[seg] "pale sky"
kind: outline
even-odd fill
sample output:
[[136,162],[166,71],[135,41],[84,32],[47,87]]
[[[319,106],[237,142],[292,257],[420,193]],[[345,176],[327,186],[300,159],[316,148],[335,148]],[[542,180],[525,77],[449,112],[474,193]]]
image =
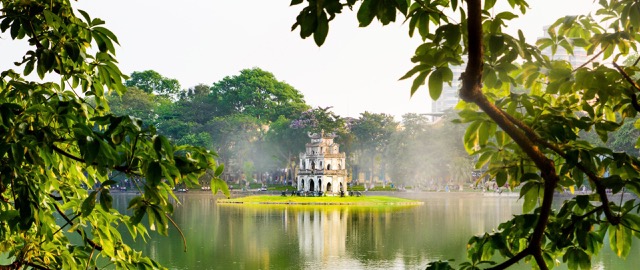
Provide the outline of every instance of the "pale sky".
[[[299,37],[299,28],[292,32],[291,27],[301,6],[289,7],[290,0],[267,1],[263,0],[188,0],[178,1],[156,0],[81,0],[70,2],[94,17],[99,17],[107,22],[106,26],[117,35],[120,42],[116,57],[124,74],[151,69],[166,77],[178,79],[184,89],[202,83],[209,85],[225,77],[238,74],[241,69],[256,67],[272,72],[278,80],[287,82],[303,93],[308,104],[312,106],[332,106],[334,112],[342,116],[356,117],[364,111],[393,114],[398,117],[406,113],[423,113],[429,111],[431,101],[424,86],[411,99],[409,95],[411,80],[397,81],[413,64],[410,59],[420,40],[408,38],[407,26],[397,23],[382,28],[376,21],[369,28],[358,28],[354,10],[340,15],[330,24],[330,31],[324,45],[318,49],[311,37],[304,40]],[[509,24],[514,33],[520,27],[531,44],[542,34],[542,27],[551,23],[560,16],[582,14],[592,9],[593,0],[530,0],[531,9],[521,18]],[[12,63],[20,59],[25,48],[11,41],[8,34],[0,34],[0,69],[12,68]]]

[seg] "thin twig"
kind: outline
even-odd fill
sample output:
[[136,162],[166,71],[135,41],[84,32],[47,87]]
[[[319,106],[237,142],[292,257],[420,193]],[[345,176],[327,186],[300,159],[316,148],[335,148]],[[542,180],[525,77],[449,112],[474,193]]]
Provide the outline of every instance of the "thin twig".
[[621,67],[615,62],[612,62],[613,66],[618,70],[625,79],[628,82],[638,91],[640,91],[640,85],[637,84]]
[[598,57],[608,48],[609,44],[608,43],[605,47],[590,59],[578,67],[573,70],[572,69],[572,73],[592,62]]
[[446,17],[453,21],[454,23],[458,24],[458,22],[453,18],[443,13],[445,12],[441,11],[440,11],[428,6],[421,0],[416,0],[416,1],[424,10],[436,13],[444,17]]
[[89,268],[89,264],[90,266],[91,259],[95,250],[95,248],[92,248],[92,250],[89,257],[87,261],[87,264],[85,270],[88,270]]
[[183,242],[184,248],[184,252],[187,252],[187,245],[186,238],[182,231],[172,218],[166,213],[165,214],[165,215],[178,231],[181,236]]

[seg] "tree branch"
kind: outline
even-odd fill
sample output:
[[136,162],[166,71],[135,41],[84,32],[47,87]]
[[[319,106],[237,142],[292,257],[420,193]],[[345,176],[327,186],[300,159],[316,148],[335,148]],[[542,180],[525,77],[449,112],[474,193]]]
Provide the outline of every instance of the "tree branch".
[[[620,74],[624,77],[626,81],[630,83],[633,88],[637,91],[640,91],[640,86],[615,62],[613,62],[614,67],[618,70]],[[638,102],[636,94],[632,91],[628,91],[628,93],[627,93],[631,99],[631,104],[636,111],[640,111],[640,105]]]
[[532,251],[530,247],[528,247],[523,250],[514,256],[503,262],[495,266],[486,269],[488,270],[492,270],[505,269],[517,263],[521,260],[525,258],[527,256],[532,255]]
[[[96,163],[88,163],[83,159],[79,157],[73,155],[54,145],[51,145],[52,149],[59,154],[78,162],[84,163],[88,165],[94,166],[98,166],[98,164]],[[136,173],[127,166],[114,166],[112,169],[128,174],[132,175],[141,176],[143,176],[137,173]]]
[[[608,197],[606,193],[606,187],[602,183],[602,179],[593,172],[587,169],[582,162],[578,162],[575,166],[585,174],[594,185],[601,200],[604,212],[607,218],[613,225],[617,225],[620,221],[619,217],[614,215],[610,207]],[[540,137],[536,132],[527,125],[518,119],[506,113],[503,114],[515,125],[523,130],[528,137],[535,142],[553,151],[566,160],[568,157],[564,151],[557,146],[542,139]]]
[[532,160],[540,170],[544,182],[543,199],[540,208],[540,212],[538,220],[530,239],[529,248],[531,249],[530,253],[535,257],[539,265],[540,269],[548,269],[542,258],[541,248],[542,242],[551,211],[554,190],[559,180],[553,161],[547,158],[532,140],[521,130],[512,123],[509,120],[501,110],[487,99],[482,92],[483,49],[482,38],[482,4],[480,0],[467,0],[468,17],[467,21],[468,43],[469,60],[465,72],[462,76],[462,87],[459,94],[460,98],[468,102],[472,102],[479,106],[501,129],[505,131]]
[[[85,236],[83,232],[79,229],[75,231],[80,234],[88,245],[99,251],[103,250],[101,246],[94,242],[90,239],[86,237]],[[54,206],[56,210],[65,221],[73,226],[73,221],[67,217],[67,216],[54,202]]]

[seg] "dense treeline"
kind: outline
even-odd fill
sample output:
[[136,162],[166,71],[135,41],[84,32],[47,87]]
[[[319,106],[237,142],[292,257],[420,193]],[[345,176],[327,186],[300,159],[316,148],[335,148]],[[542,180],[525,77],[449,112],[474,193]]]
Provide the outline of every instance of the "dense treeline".
[[298,156],[308,141],[307,133],[323,130],[339,134],[337,141],[348,156],[349,178],[376,184],[419,185],[426,187],[452,182],[459,183],[472,181],[470,165],[471,161],[459,144],[464,132],[462,126],[451,123],[452,113],[437,123],[430,122],[427,116],[415,114],[404,115],[401,121],[396,121],[392,115],[363,112],[358,119],[340,117],[328,108],[312,108],[306,102],[301,92],[290,85],[277,79],[272,73],[256,68],[242,70],[239,74],[226,77],[210,86],[202,84],[186,89],[180,89],[180,84],[177,80],[165,77],[152,70],[133,72],[126,84],[130,89],[122,96],[110,96],[110,108],[117,114],[134,116],[158,128],[158,132],[166,136],[178,144],[191,144],[205,147],[216,152],[221,163],[226,164],[223,178],[231,183],[242,184],[253,181],[265,183],[288,183],[293,177],[298,165]]
[[[431,121],[428,116],[417,114],[405,114],[399,122],[392,115],[364,112],[357,119],[341,117],[332,112],[330,108],[312,108],[306,102],[301,92],[290,85],[277,79],[272,73],[256,68],[242,70],[238,75],[228,76],[210,86],[202,84],[183,90],[177,80],[164,77],[153,70],[132,73],[126,84],[130,89],[122,97],[110,96],[110,108],[117,114],[134,116],[158,128],[158,132],[168,137],[176,143],[196,145],[215,151],[225,166],[223,178],[230,183],[241,184],[256,182],[275,184],[284,184],[291,181],[298,166],[298,154],[303,151],[308,140],[307,132],[334,132],[339,135],[337,141],[348,156],[348,170],[350,179],[376,185],[394,184],[398,186],[414,186],[424,189],[438,189],[448,185],[462,185],[475,184],[484,168],[474,168],[474,157],[468,156],[461,143],[467,125],[453,123],[459,122],[457,114],[451,111],[436,121]],[[621,135],[609,138],[608,144],[625,151],[634,151],[635,137],[625,133],[637,131],[631,122],[620,131]],[[587,138],[594,142],[600,141],[596,134],[587,134]]]

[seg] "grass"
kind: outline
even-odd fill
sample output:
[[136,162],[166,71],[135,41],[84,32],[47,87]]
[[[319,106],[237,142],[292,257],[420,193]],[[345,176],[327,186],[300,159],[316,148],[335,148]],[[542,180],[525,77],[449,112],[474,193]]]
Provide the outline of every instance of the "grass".
[[423,202],[401,198],[385,196],[374,196],[352,197],[332,197],[328,196],[324,197],[308,197],[288,196],[261,195],[257,196],[252,196],[230,199],[219,199],[218,203],[247,204],[289,204],[312,205],[392,205],[419,205]]

